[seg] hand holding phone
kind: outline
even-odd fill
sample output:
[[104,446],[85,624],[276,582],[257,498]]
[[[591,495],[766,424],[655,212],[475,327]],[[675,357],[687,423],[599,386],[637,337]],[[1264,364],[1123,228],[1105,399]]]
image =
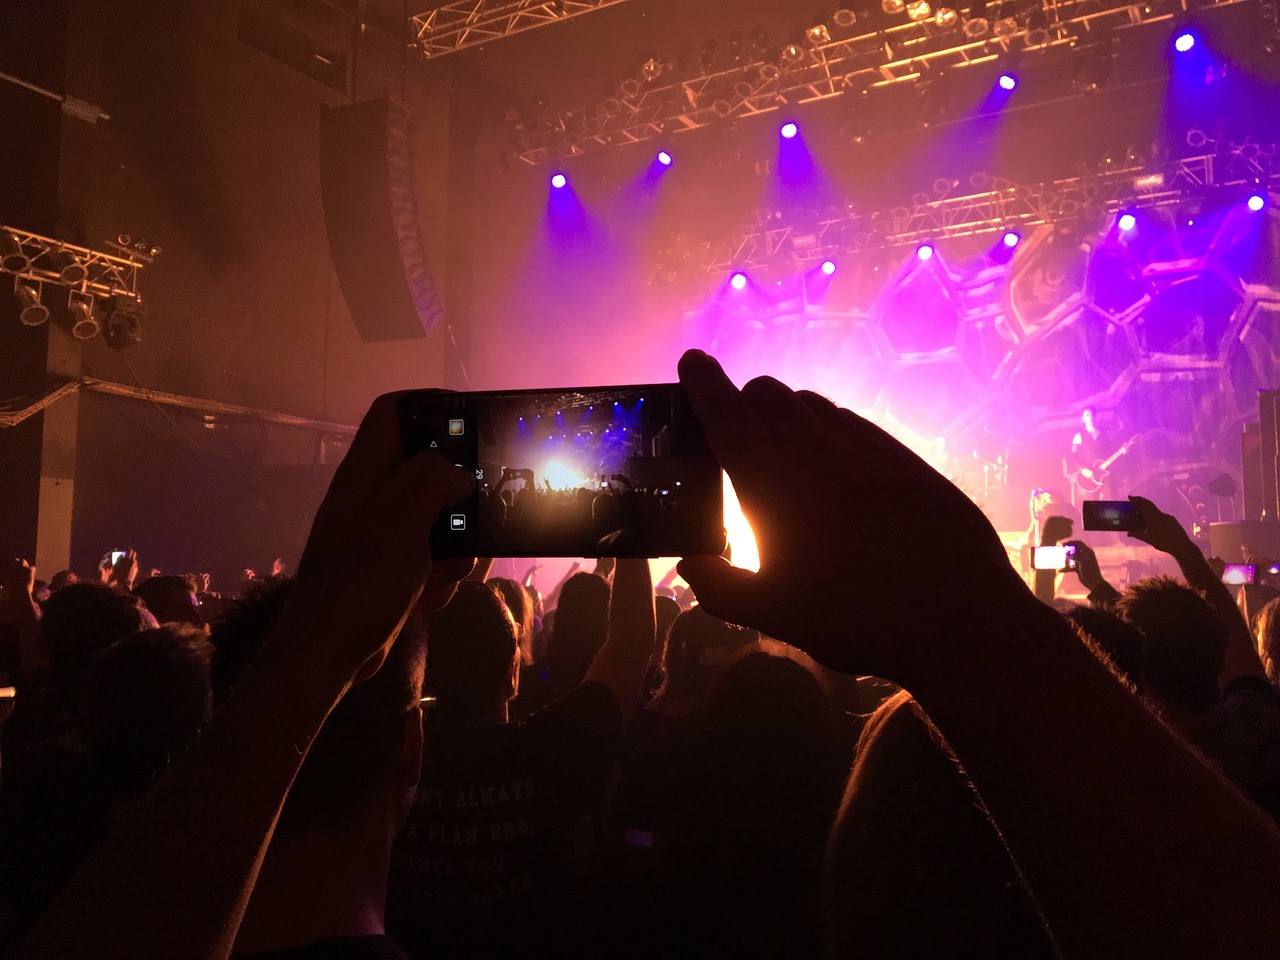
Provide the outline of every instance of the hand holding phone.
[[1087,500],[1082,503],[1083,526],[1085,531],[1135,532],[1143,529],[1143,518],[1136,505],[1128,500]]
[[1070,572],[1076,570],[1076,548],[1074,544],[1068,544],[1033,547],[1033,567],[1037,570],[1049,570],[1061,572]]

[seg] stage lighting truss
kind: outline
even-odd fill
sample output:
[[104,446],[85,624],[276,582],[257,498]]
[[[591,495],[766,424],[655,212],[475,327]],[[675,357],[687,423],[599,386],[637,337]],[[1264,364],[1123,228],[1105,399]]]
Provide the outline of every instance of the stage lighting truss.
[[62,286],[85,295],[109,297],[119,295],[138,301],[140,274],[145,265],[151,262],[159,250],[148,245],[144,252],[122,242],[132,238],[122,237],[111,245],[119,254],[110,254],[74,245],[7,226],[0,226],[0,248],[3,252],[0,269],[15,276],[17,281],[31,281],[38,285]]
[[[970,31],[957,31],[948,17],[941,26],[934,18],[904,22],[876,31],[810,46],[804,57],[793,63],[770,60],[742,61],[724,69],[668,78],[637,88],[634,84],[602,104],[569,111],[523,133],[514,155],[527,164],[537,165],[584,153],[593,147],[622,146],[701,128],[726,119],[739,119],[777,111],[781,107],[834,98],[850,91],[916,81],[924,71],[948,70],[992,62],[1015,48],[1034,52],[1073,48],[1124,29],[1170,20],[1183,12],[1179,0],[1043,0],[1035,18],[1034,45],[1024,22],[1011,34],[1002,29],[974,37]],[[1204,0],[1204,7],[1230,6],[1250,0]],[[485,6],[473,2],[458,6]],[[566,12],[573,4],[565,0]]]
[[962,237],[1011,231],[1025,235],[1034,226],[1081,218],[1101,220],[1122,210],[1175,207],[1191,196],[1212,188],[1251,188],[1261,185],[1280,191],[1280,164],[1275,161],[1275,147],[1223,145],[1220,152],[1171,161],[1157,180],[1148,166],[1124,166],[1031,187],[996,179],[989,190],[935,199],[919,194],[917,203],[884,211],[830,217],[799,226],[781,225],[758,229],[715,244],[705,244],[680,251],[684,262],[701,266],[707,273],[722,274],[735,270],[766,270],[784,258],[799,268],[865,251],[908,247]]
[[411,16],[411,23],[422,55],[427,59],[433,59],[474,46],[570,19],[625,2],[627,0],[460,0]]

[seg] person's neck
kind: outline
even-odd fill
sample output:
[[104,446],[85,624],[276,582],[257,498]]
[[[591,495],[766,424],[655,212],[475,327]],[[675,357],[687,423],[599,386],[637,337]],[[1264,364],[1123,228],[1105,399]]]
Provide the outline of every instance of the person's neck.
[[234,946],[237,953],[248,953],[302,946],[335,937],[383,934],[390,844],[386,830],[356,828],[339,831],[316,829],[273,838],[260,871]]

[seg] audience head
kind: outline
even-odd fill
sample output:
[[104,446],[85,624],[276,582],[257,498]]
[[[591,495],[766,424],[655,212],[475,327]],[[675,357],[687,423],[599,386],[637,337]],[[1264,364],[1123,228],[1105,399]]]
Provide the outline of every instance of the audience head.
[[35,579],[32,585],[32,599],[37,603],[42,604],[48,600],[52,591],[49,583],[40,579]]
[[698,605],[677,615],[670,627],[664,660],[664,682],[660,692],[665,697],[702,701],[709,692],[718,671],[736,655],[759,639],[758,632],[732,625],[708,613]]
[[139,598],[101,584],[76,582],[53,594],[45,605],[41,628],[42,639],[51,661],[53,681],[72,702],[78,701],[85,668],[94,656],[114,643],[144,629],[156,626],[156,621],[146,610]]
[[78,582],[78,577],[72,570],[63,570],[54,574],[50,581],[50,592],[57,592],[65,587]]
[[199,627],[205,623],[199,607],[197,584],[189,577],[171,575],[149,577],[134,587],[134,594],[141,598],[148,609],[160,623],[183,623]]
[[1258,613],[1254,630],[1257,648],[1268,678],[1273,686],[1280,687],[1280,596],[1267,602]]
[[608,583],[601,577],[588,573],[577,573],[564,584],[556,607],[548,651],[548,655],[562,661],[582,665],[584,671],[604,643],[607,633],[610,590]]
[[1169,577],[1151,577],[1130,586],[1117,602],[1117,612],[1143,635],[1140,692],[1150,701],[1174,714],[1191,715],[1210,709],[1219,699],[1218,677],[1224,667],[1228,628],[1197,591]]
[[118,641],[96,655],[87,668],[80,711],[80,727],[90,758],[108,781],[113,796],[138,798],[195,736],[212,712],[211,663],[213,650],[203,631],[187,625],[173,625],[151,629]]
[[486,584],[462,582],[449,603],[432,614],[427,621],[428,647],[424,690],[437,698],[436,710],[443,716],[488,716],[514,698],[518,684],[520,652],[517,625],[501,596]]
[[[427,638],[419,618],[411,618],[402,629],[382,667],[370,678],[354,684],[325,720],[291,788],[277,824],[279,835],[290,836],[314,829],[328,833],[352,822],[363,809],[382,798],[394,804],[397,828],[412,806],[421,752],[420,700]],[[278,619],[292,587],[292,580],[282,576],[241,602],[213,627],[215,696],[227,697],[244,669],[249,666]]]
[[514,579],[497,577],[488,579],[487,583],[496,590],[505,602],[516,625],[523,664],[533,663],[532,647],[534,627],[534,609],[532,601],[525,588]]
[[1078,605],[1065,612],[1065,616],[1105,654],[1118,674],[1136,688],[1141,686],[1141,671],[1144,639],[1141,633],[1116,615],[1100,609]]

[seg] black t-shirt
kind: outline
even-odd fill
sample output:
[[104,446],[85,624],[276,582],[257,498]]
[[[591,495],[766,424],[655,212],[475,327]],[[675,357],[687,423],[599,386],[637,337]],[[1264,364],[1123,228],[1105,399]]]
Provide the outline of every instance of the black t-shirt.
[[409,960],[408,956],[398,947],[392,939],[384,935],[364,935],[331,938],[303,946],[263,952],[233,954],[233,960]]
[[600,684],[587,682],[522,723],[458,722],[439,717],[428,720],[423,768],[417,802],[394,848],[388,904],[388,931],[413,954],[439,958],[507,955],[564,956],[573,953],[577,935],[573,835],[582,815],[596,811],[621,735],[621,712],[611,692]]

